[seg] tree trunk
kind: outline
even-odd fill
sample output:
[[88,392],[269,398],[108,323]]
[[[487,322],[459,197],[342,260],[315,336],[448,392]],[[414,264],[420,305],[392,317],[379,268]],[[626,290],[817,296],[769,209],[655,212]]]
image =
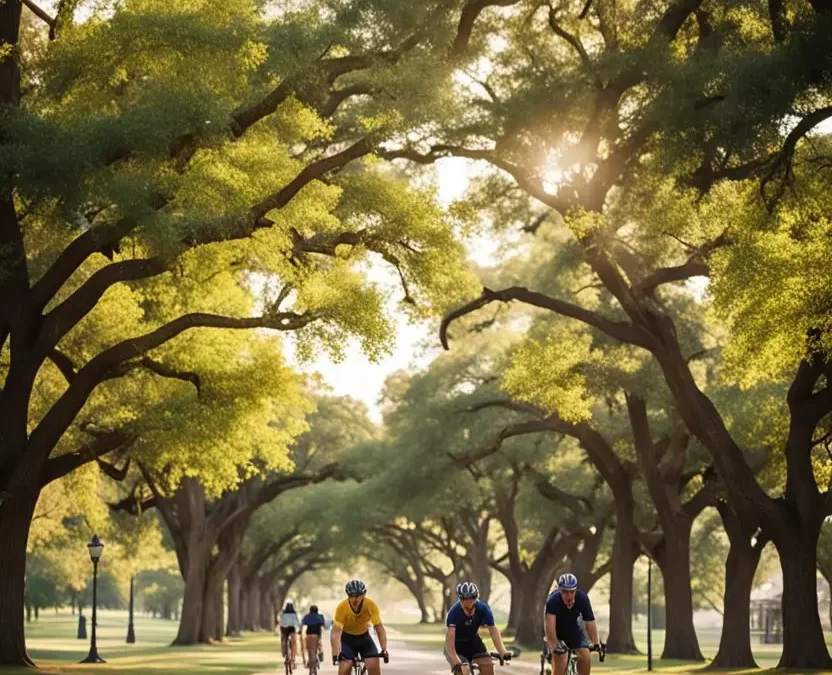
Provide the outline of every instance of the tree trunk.
[[26,650],[24,625],[24,600],[26,557],[26,549],[30,525],[39,494],[39,490],[31,490],[27,492],[20,492],[0,499],[0,530],[3,534],[3,548],[0,554],[0,666],[34,666]]
[[478,586],[480,598],[482,601],[487,603],[491,593],[492,581],[492,571],[489,563],[488,538],[490,521],[486,520],[477,527],[477,535],[472,544],[468,558],[468,562],[471,568],[473,579]]
[[260,619],[261,615],[261,592],[259,584],[256,580],[251,585],[248,592],[248,598],[247,602],[248,610],[248,622],[252,631],[259,631],[264,629]]
[[260,625],[262,629],[270,632],[274,632],[276,626],[275,617],[276,608],[274,599],[270,591],[261,589],[260,600]]
[[539,648],[544,635],[543,617],[547,592],[552,582],[554,574],[554,566],[550,566],[535,577],[530,573],[526,574],[519,589],[519,606],[515,636],[515,642],[530,649]]
[[754,658],[751,647],[750,624],[750,597],[754,578],[765,543],[762,539],[751,542],[756,528],[753,524],[743,522],[727,503],[720,501],[717,506],[730,542],[726,566],[724,606],[721,637],[717,654],[707,668],[712,669],[745,669],[758,667]]
[[208,554],[197,550],[195,546],[188,554],[188,565],[182,604],[179,629],[173,645],[193,645],[200,642],[205,598],[205,588],[208,569]]
[[239,626],[240,632],[253,630],[249,623],[249,605],[250,601],[249,596],[249,592],[245,583],[241,582],[239,590]]
[[796,527],[785,532],[777,532],[774,541],[780,557],[782,574],[787,590],[783,595],[783,652],[777,668],[832,670],[832,663],[825,641],[818,606],[816,573],[817,555],[817,543],[823,518],[817,517],[814,523],[804,523],[802,527]]
[[228,616],[226,636],[231,637],[236,637],[240,635],[241,625],[241,619],[240,606],[242,585],[240,575],[240,564],[238,559],[232,566],[227,581],[228,607]]
[[262,629],[272,632],[276,629],[278,616],[284,605],[291,583],[285,575],[277,582],[277,570],[273,570],[262,575],[260,579],[260,620]]
[[634,518],[634,503],[632,495],[629,490],[627,495],[616,495],[616,527],[611,558],[610,601],[610,615],[609,634],[607,640],[607,650],[612,653],[638,654],[632,630],[634,593],[633,588],[634,564],[638,554],[638,548]]
[[258,631],[261,629],[260,622],[260,596],[259,585],[255,579],[243,584],[243,601],[240,605],[245,607],[243,630],[252,631]]
[[222,584],[214,582],[206,582],[202,606],[203,606],[200,630],[200,642],[210,644],[221,640],[222,632]]
[[215,600],[215,610],[216,612],[214,628],[214,633],[216,641],[222,641],[225,635],[224,622],[225,617],[224,596],[224,584],[222,584],[216,589]]
[[521,583],[509,578],[510,586],[510,603],[509,614],[506,627],[504,633],[511,636],[516,634],[517,627],[519,620],[520,613],[522,612],[522,594]]
[[411,579],[407,582],[400,580],[406,586],[417,602],[420,613],[420,623],[424,624],[430,622],[430,616],[427,605],[425,588],[423,583],[421,584]]
[[665,643],[661,658],[694,661],[703,661],[693,621],[693,604],[691,587],[689,546],[690,528],[683,532],[678,532],[676,536],[665,536],[656,553],[656,560],[662,573],[665,593],[665,606],[668,617],[665,636]]

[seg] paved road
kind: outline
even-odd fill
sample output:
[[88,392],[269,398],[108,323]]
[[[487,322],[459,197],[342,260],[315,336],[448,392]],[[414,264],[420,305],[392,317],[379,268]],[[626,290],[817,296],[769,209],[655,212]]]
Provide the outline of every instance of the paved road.
[[[390,655],[390,662],[382,666],[382,675],[449,675],[450,669],[441,653],[414,649],[408,647],[405,640],[391,637],[388,647]],[[501,668],[495,662],[495,675],[529,675],[539,671],[539,662],[536,666],[533,662],[516,662]],[[326,661],[320,671],[320,675],[332,675],[337,671],[330,661]],[[306,671],[301,667],[294,672],[298,675],[304,675]]]

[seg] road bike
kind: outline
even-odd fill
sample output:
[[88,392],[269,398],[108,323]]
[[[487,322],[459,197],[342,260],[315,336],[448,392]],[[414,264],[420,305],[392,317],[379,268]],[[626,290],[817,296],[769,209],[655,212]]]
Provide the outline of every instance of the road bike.
[[[577,653],[575,649],[567,648],[562,646],[555,649],[555,654],[563,654],[568,652],[569,655],[565,675],[578,675],[577,666]],[[544,646],[541,655],[540,675],[552,675],[551,658],[547,644],[544,640]],[[602,643],[597,647],[593,645],[588,648],[590,652],[597,652],[599,655],[599,661],[603,663],[606,655],[606,645]]]
[[[352,669],[353,675],[367,675],[368,671],[367,666],[362,656],[358,655],[352,661]],[[389,662],[389,657],[386,653],[380,656],[382,657],[385,664]],[[336,663],[343,659],[339,655],[335,661]]]
[[281,652],[284,659],[285,675],[292,675],[294,665],[292,661],[288,635],[281,635]]
[[317,642],[318,644],[314,654],[308,656],[308,661],[307,666],[309,671],[309,675],[318,675],[320,663],[322,664],[324,655],[323,654],[320,637],[319,636]]
[[[463,661],[470,671],[471,675],[474,675],[480,671],[480,666],[476,663],[469,662],[467,659],[463,659]],[[505,665],[506,660],[501,654],[494,652],[489,654],[492,659],[498,661],[501,666]],[[461,673],[461,664],[459,664],[452,669],[454,675]]]

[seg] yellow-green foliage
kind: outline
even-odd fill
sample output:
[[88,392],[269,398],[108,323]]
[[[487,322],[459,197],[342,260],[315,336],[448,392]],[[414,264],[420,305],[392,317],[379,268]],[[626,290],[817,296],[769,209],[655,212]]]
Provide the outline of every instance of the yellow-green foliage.
[[733,245],[717,252],[714,257],[711,290],[716,308],[731,325],[731,338],[726,350],[727,367],[745,387],[770,377],[791,377],[800,361],[817,348],[828,352],[832,347],[832,245],[831,195],[822,178],[808,173],[801,176],[801,192],[795,198],[787,199],[771,216],[760,207],[733,210],[729,212],[739,223],[731,230]]
[[[252,208],[293,181],[313,161],[343,148],[335,138],[350,142],[370,130],[374,144],[406,132],[452,94],[438,82],[450,76],[430,47],[414,50],[396,63],[384,61],[333,84],[320,77],[320,59],[356,54],[368,49],[364,21],[371,21],[378,51],[404,39],[425,16],[422,6],[380,12],[358,10],[265,12],[257,0],[128,0],[63,27],[58,40],[36,39],[29,25],[23,62],[27,89],[20,108],[5,118],[0,173],[12,176],[32,281],[38,281],[78,234],[127,219],[136,225],[114,250],[90,256],[65,283],[47,309],[51,312],[107,266],[135,259],[160,260],[167,271],[152,278],[113,284],[57,346],[79,369],[109,347],[148,333],[181,316],[200,311],[239,319],[282,312],[306,313],[315,320],[295,332],[297,354],[311,359],[322,349],[339,359],[354,342],[373,360],[392,347],[391,293],[411,301],[402,305],[415,318],[432,317],[479,292],[465,261],[461,224],[437,205],[433,190],[413,187],[408,178],[371,158],[307,184],[284,207],[263,214],[274,226],[252,230]],[[270,330],[191,329],[146,355],[174,372],[199,376],[200,390],[187,380],[161,376],[131,359],[124,375],[98,385],[52,454],[71,453],[90,439],[90,433],[118,430],[135,439],[129,450],[152,468],[166,468],[173,483],[185,476],[198,477],[215,496],[256,472],[291,469],[288,448],[305,428],[310,405],[301,379],[284,363],[282,339]],[[32,431],[68,389],[64,374],[48,360],[37,374],[28,426]],[[230,122],[234,116],[288,81],[299,87],[270,114],[243,131]],[[346,101],[335,116],[324,120],[316,110],[333,89],[352,84],[385,94]],[[381,265],[397,280],[395,290],[378,278]],[[331,249],[342,234],[352,242]],[[303,251],[303,240],[322,252]]]
[[592,335],[585,327],[564,321],[550,325],[542,337],[535,337],[539,330],[533,332],[512,355],[510,364],[504,373],[501,387],[515,398],[538,405],[570,422],[586,421],[592,417],[592,408],[604,394],[615,389],[617,384],[623,384],[626,378],[633,378],[643,366],[644,360],[628,346],[593,346]]

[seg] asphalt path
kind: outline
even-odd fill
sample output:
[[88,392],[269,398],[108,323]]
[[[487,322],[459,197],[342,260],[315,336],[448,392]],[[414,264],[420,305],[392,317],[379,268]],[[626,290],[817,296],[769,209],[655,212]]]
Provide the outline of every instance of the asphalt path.
[[[388,652],[390,656],[390,662],[382,665],[382,675],[450,675],[450,668],[440,650],[428,651],[424,649],[416,649],[408,646],[403,635],[389,635]],[[502,667],[495,661],[495,675],[528,675],[539,672],[539,662],[531,661],[531,653],[522,661],[515,661]],[[332,675],[337,672],[330,659],[327,659],[319,670],[319,675]],[[298,663],[293,675],[307,675],[308,671]],[[282,672],[279,668],[278,675]]]

